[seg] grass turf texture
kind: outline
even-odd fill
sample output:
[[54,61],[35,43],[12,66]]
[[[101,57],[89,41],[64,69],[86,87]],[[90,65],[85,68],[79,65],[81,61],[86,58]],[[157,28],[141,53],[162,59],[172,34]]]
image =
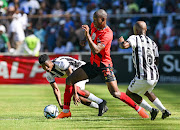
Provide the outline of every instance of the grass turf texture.
[[[33,130],[48,129],[46,130],[53,129],[99,129],[97,128],[106,129],[161,129],[165,130],[166,129],[180,129],[180,93],[180,85],[167,84],[167,85],[158,84],[153,92],[157,95],[164,105],[167,108],[171,111],[172,115],[168,118],[164,120],[160,119],[162,115],[160,111],[156,118],[153,122],[149,119],[143,119],[138,115],[136,111],[124,103],[112,97],[109,92],[105,84],[101,85],[86,85],[86,89],[98,96],[106,100],[109,108],[108,112],[103,115],[102,117],[98,117],[98,109],[91,108],[83,105],[75,106],[72,101],[71,105],[71,109],[72,117],[64,119],[57,120],[51,119],[47,119],[44,117],[43,110],[46,105],[51,104],[57,105],[60,111],[61,111],[57,103],[54,95],[50,86],[51,85],[0,85],[0,130],[9,129],[22,129],[24,130],[29,129]],[[120,91],[125,92],[128,85],[119,85]],[[62,100],[63,102],[64,85],[59,85],[61,92]],[[148,103],[152,106],[155,107],[150,101],[145,98]]]

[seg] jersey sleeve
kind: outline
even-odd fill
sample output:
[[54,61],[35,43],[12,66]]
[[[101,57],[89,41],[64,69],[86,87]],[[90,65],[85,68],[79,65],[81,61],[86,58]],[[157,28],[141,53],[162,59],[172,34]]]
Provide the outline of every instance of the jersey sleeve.
[[155,57],[159,57],[158,46],[156,44],[155,49]]
[[132,48],[136,48],[136,36],[134,35],[132,35],[125,41],[129,42],[129,43]]
[[9,42],[8,36],[4,33],[3,35],[2,33],[2,37],[3,39],[6,43]]
[[55,61],[54,63],[59,66],[60,69],[65,71],[69,68],[70,64],[66,59],[62,59],[59,61]]
[[51,73],[47,72],[46,73],[46,78],[49,83],[54,83],[55,82],[55,78]]

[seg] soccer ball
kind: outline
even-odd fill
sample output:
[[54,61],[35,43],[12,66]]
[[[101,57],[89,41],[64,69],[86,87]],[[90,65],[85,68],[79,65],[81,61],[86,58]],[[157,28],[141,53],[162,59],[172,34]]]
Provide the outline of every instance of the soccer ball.
[[58,116],[59,112],[59,111],[56,105],[54,105],[50,104],[52,105],[47,105],[44,109],[44,115],[47,119],[56,118]]

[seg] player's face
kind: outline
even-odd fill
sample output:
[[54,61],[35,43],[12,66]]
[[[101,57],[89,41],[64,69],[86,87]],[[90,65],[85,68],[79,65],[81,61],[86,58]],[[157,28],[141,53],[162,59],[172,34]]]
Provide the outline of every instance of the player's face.
[[93,17],[93,21],[94,25],[96,28],[100,28],[101,27],[102,19],[98,17],[95,15]]
[[44,63],[40,65],[42,66],[42,67],[45,71],[50,72],[51,72],[52,69],[54,65],[52,61],[49,60]]

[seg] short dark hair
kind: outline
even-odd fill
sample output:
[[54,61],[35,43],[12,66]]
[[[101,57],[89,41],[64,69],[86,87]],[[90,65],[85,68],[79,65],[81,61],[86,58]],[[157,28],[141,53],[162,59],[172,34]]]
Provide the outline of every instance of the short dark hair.
[[44,62],[50,59],[48,55],[46,54],[42,54],[44,55],[39,56],[39,63],[41,64],[46,63]]

